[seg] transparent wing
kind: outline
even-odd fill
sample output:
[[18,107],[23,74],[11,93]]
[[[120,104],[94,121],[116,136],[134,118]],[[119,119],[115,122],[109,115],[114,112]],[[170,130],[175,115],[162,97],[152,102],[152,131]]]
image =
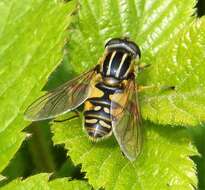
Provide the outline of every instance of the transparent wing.
[[130,80],[129,82],[128,80],[126,87],[122,92],[116,93],[115,94],[111,96],[111,112],[112,122],[113,132],[119,144],[122,151],[126,156],[128,159],[132,161],[136,159],[139,154],[141,150],[142,144],[142,132],[141,119],[139,109],[138,99],[134,80]]
[[67,112],[77,107],[81,104],[88,98],[90,86],[90,82],[92,78],[95,73],[95,69],[93,69],[77,77],[72,80],[65,83],[54,90],[47,93],[41,97],[39,98],[30,105],[25,112],[25,118],[29,120],[34,121],[48,119],[52,118]]

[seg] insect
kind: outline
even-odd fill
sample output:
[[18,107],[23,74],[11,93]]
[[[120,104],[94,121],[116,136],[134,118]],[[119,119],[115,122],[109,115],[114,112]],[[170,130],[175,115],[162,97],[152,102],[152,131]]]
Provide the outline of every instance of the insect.
[[95,67],[70,81],[69,81],[52,91],[48,92],[30,105],[25,112],[25,117],[29,120],[34,121],[50,119],[75,109],[84,103],[84,109],[83,113],[84,117],[84,128],[91,140],[97,141],[108,137],[113,133],[122,151],[129,160],[135,160],[141,151],[142,143],[142,135],[141,120],[137,94],[137,85],[135,81],[141,53],[139,47],[133,42],[127,39],[113,38],[106,43],[104,53]]

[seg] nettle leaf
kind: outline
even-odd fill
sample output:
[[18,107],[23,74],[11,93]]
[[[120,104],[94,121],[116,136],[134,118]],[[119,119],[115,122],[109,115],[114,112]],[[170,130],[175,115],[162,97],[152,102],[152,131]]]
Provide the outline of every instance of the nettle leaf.
[[47,174],[37,174],[39,175],[35,175],[24,180],[18,179],[14,180],[6,185],[0,188],[2,190],[7,190],[14,189],[12,190],[26,189],[33,190],[31,189],[48,190],[52,190],[50,189],[57,190],[67,189],[78,190],[82,190],[80,189],[87,190],[91,190],[91,188],[89,184],[87,182],[83,181],[76,180],[70,181],[66,178],[57,179],[50,181],[49,180],[49,175]]
[[147,71],[144,77],[149,76],[150,81],[147,81],[148,84],[169,85],[175,86],[175,92],[161,94],[154,92],[144,92],[142,100],[142,111],[144,118],[165,124],[170,123],[174,124],[191,125],[195,126],[205,121],[205,81],[204,68],[205,52],[205,18],[197,20],[186,27],[174,38],[169,43],[164,50],[161,50],[154,61],[154,66]]
[[21,132],[28,124],[28,122],[24,121],[23,114],[25,109],[39,94],[39,92],[46,82],[49,75],[60,62],[63,56],[62,51],[66,34],[66,29],[70,22],[71,18],[69,14],[74,8],[74,2],[70,3],[57,3],[52,0],[48,1],[44,0],[33,1],[27,0],[13,0],[9,1],[0,1],[0,10],[1,14],[0,23],[1,26],[0,31],[0,79],[1,83],[0,88],[0,148],[0,171],[2,171],[19,148],[26,135]]
[[113,136],[111,138],[95,143],[90,141],[81,126],[80,120],[77,119],[62,123],[53,124],[52,129],[54,134],[53,141],[57,144],[65,144],[65,148],[69,150],[68,154],[70,155],[75,164],[82,164],[82,171],[87,171],[86,176],[94,188],[105,187],[106,190],[110,189],[114,190],[127,189],[141,189],[146,190],[150,189],[155,190],[161,189],[165,190],[168,189],[193,190],[197,186],[197,181],[195,169],[195,165],[189,157],[197,154],[196,148],[192,146],[191,141],[185,129],[157,126],[150,123],[144,123],[145,133],[143,150],[139,158],[135,162],[130,162],[121,152],[119,146]]
[[[137,79],[138,83],[142,85],[153,85],[157,87],[155,90],[147,90],[147,92],[140,94],[141,105],[143,118],[162,124],[181,125],[191,126],[199,124],[205,120],[204,103],[203,90],[204,92],[204,85],[203,62],[205,54],[204,38],[205,38],[203,19],[198,21],[194,16],[194,6],[196,2],[193,0],[183,1],[171,0],[167,1],[155,0],[140,0],[136,1],[132,0],[125,1],[113,0],[98,1],[90,0],[83,0],[80,4],[78,19],[72,33],[71,41],[68,47],[69,51],[68,58],[76,73],[80,73],[95,65],[102,54],[105,42],[110,38],[128,36],[138,44],[142,51],[142,58],[141,62],[145,64],[151,64],[151,66],[140,73]],[[158,90],[156,89],[165,86],[175,86],[175,90],[169,91]]]
[[193,157],[193,159],[197,165],[197,169],[198,181],[198,190],[202,190],[205,189],[205,182],[204,178],[205,170],[205,151],[204,147],[205,141],[205,127],[203,124],[202,126],[195,128],[190,128],[190,133],[192,134],[193,140],[196,145],[197,148],[200,155],[201,156]]
[[[69,45],[69,59],[76,72],[80,73],[87,68],[91,67],[96,64],[104,49],[105,42],[109,39],[115,37],[128,37],[137,42],[142,52],[142,56],[143,60],[150,64],[153,62],[153,57],[156,57],[158,51],[168,44],[172,36],[176,36],[182,28],[194,19],[190,16],[194,14],[194,10],[195,0],[180,0],[182,1],[172,0],[165,1],[159,0],[98,0],[99,1],[91,0],[84,0],[80,2],[80,9],[78,13],[78,21],[75,28]],[[80,65],[77,67],[74,65]]]
[[[72,29],[70,42],[68,45],[68,57],[69,63],[76,73],[80,73],[94,66],[103,52],[106,40],[110,38],[128,36],[133,40],[137,42],[142,51],[142,63],[153,64],[147,70],[139,74],[138,83],[151,85],[164,86],[174,85],[177,89],[173,91],[153,90],[149,92],[140,93],[140,100],[143,117],[158,123],[175,125],[178,124],[187,124],[194,125],[198,123],[191,119],[185,115],[179,114],[179,110],[173,109],[176,105],[172,104],[168,98],[176,95],[186,98],[186,92],[184,95],[179,89],[188,88],[190,80],[185,81],[187,87],[181,87],[176,78],[180,75],[181,78],[185,77],[187,73],[193,73],[194,64],[200,65],[200,61],[195,56],[201,56],[203,52],[203,38],[199,35],[203,34],[202,21],[197,21],[193,15],[195,2],[194,0],[186,0],[179,1],[175,0],[165,1],[157,0],[153,1],[149,0],[140,0],[136,1],[132,0],[106,0],[102,1],[86,0],[80,1],[80,7],[75,25]],[[65,148],[69,150],[68,153],[75,164],[82,164],[82,171],[85,171],[89,181],[95,188],[105,187],[105,189],[158,189],[168,189],[193,190],[197,185],[196,168],[190,156],[197,155],[197,152],[185,130],[185,129],[166,127],[146,122],[144,122],[145,136],[143,150],[139,158],[135,161],[131,162],[123,156],[114,137],[108,139],[97,143],[92,143],[83,131],[81,123],[77,120],[65,123],[55,124],[52,127],[54,135],[53,140],[55,144],[65,144]],[[195,52],[189,48],[190,56],[187,51],[186,46],[190,46],[193,38],[195,42]],[[185,47],[181,52],[174,51],[175,45]],[[171,60],[175,58],[177,55],[181,62],[173,62],[177,65],[173,67]],[[151,107],[155,102],[155,98],[159,107]],[[188,67],[183,61],[187,59],[190,63]],[[190,33],[189,37],[187,42],[185,36]],[[164,102],[158,101],[164,97]],[[199,78],[202,77],[202,69]],[[180,105],[183,111],[184,105]],[[197,27],[201,30],[196,31]],[[160,72],[157,70],[160,66]],[[192,109],[197,109],[192,106]],[[197,51],[198,46],[200,50]],[[167,76],[166,80],[163,79]]]

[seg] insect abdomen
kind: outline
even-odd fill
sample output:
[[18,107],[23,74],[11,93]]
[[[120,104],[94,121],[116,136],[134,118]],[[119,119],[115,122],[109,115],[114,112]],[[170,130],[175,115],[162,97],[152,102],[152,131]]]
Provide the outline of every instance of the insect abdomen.
[[110,102],[105,99],[97,97],[98,98],[92,98],[88,99],[85,103],[85,110],[84,112],[85,122],[84,126],[88,134],[93,140],[97,140],[105,137],[111,135],[112,131],[110,113]]
[[111,121],[109,111],[109,104],[105,104],[109,102],[104,102],[104,103],[105,105],[102,104],[103,102],[102,100],[99,100],[99,98],[90,98],[92,99],[88,99],[85,104],[85,110],[86,108],[86,104],[91,104],[93,105],[92,109],[87,110],[84,112],[85,122],[85,128],[89,136],[93,139],[97,139],[102,138],[108,136],[112,133]]

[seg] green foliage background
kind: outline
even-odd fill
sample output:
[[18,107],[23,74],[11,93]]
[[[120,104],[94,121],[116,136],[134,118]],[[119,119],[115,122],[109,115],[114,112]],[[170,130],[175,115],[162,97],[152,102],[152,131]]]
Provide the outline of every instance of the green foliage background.
[[[6,1],[2,0],[0,4],[0,82],[0,172],[0,189],[63,189],[97,189],[103,187],[107,189],[140,189],[144,190],[167,189],[187,190],[197,188],[201,190],[205,189],[205,159],[204,138],[205,98],[204,67],[205,53],[205,20],[202,16],[205,11],[203,2],[192,0],[167,0],[94,0],[70,1],[38,0]],[[96,64],[98,59],[102,54],[105,41],[111,37],[128,36],[138,43],[142,51],[142,63],[148,63],[152,66],[140,74],[137,79],[139,84],[148,85],[175,85],[176,91],[163,92],[155,90],[144,92],[139,94],[145,132],[145,142],[141,156],[135,161],[131,163],[122,155],[114,137],[96,144],[90,142],[82,129],[81,119],[74,120],[59,124],[44,122],[29,123],[23,119],[23,113],[26,107],[42,93],[40,89],[49,90],[70,79]],[[67,118],[71,113],[61,117]],[[198,11],[194,8],[198,4]],[[197,18],[196,13],[202,18]]]

